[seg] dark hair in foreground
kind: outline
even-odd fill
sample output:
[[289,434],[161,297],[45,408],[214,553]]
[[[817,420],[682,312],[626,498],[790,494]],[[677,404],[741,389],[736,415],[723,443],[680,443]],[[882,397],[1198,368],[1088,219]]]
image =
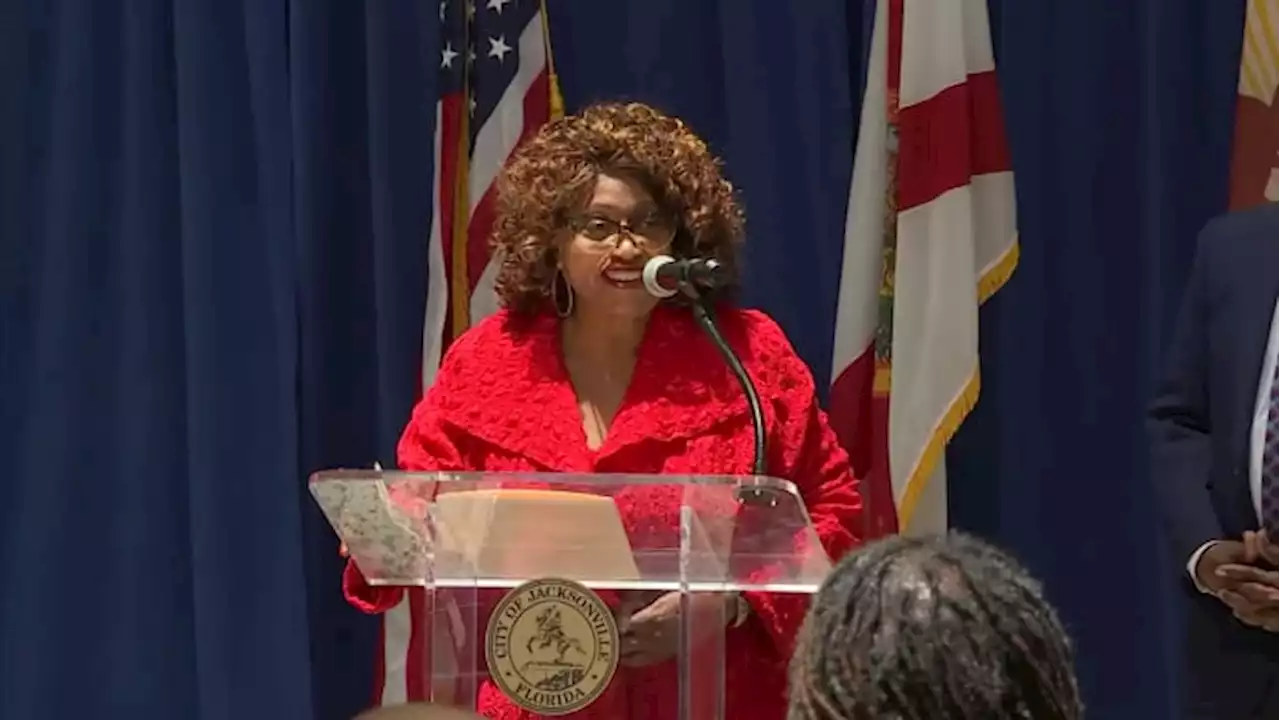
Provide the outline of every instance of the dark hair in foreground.
[[1071,644],[1054,610],[1043,597],[1039,584],[1010,556],[974,538],[955,534],[925,538],[895,537],[873,543],[842,560],[816,596],[792,663],[790,720],[984,720],[993,719],[1077,720],[1083,711],[1074,672]]
[[643,103],[604,103],[593,105],[580,112],[551,121],[517,149],[497,180],[497,203],[491,245],[501,261],[494,287],[503,307],[526,314],[547,307],[557,266],[557,237],[589,203],[600,173],[630,178],[642,184],[678,231],[670,251],[674,256],[716,258],[725,268],[735,286],[745,219],[731,183],[722,175],[721,164],[705,143],[682,121]]

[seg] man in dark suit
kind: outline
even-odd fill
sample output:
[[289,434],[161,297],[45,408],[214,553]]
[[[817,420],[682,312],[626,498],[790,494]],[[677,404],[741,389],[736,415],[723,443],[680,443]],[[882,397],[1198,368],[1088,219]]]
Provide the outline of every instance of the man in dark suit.
[[1155,496],[1161,505],[1188,594],[1184,717],[1223,719],[1277,717],[1276,431],[1277,415],[1277,309],[1278,221],[1275,203],[1217,218],[1204,228],[1170,352],[1169,367],[1148,416]]

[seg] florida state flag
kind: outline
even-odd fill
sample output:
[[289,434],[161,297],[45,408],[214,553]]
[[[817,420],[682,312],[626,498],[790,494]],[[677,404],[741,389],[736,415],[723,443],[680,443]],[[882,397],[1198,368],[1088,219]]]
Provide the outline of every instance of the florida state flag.
[[1001,288],[1014,272],[1018,258],[1014,177],[1001,108],[986,0],[878,0],[850,190],[834,346],[830,411],[831,425],[849,452],[870,512],[866,535],[941,533],[948,528],[945,447],[978,399],[979,389],[979,305]]
[[1277,0],[1248,0],[1241,56],[1230,184],[1230,207],[1233,211],[1270,201],[1275,202],[1280,194],[1277,190],[1277,17]]

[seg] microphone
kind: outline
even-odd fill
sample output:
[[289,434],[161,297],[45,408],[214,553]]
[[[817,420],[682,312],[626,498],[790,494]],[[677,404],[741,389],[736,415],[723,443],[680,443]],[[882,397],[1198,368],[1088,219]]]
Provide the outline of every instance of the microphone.
[[713,290],[724,285],[728,279],[728,273],[722,264],[713,259],[677,259],[667,255],[659,255],[648,260],[643,269],[642,278],[645,289],[653,296],[659,298],[670,298],[687,287],[696,295],[698,290]]
[[[726,284],[729,274],[722,264],[713,259],[678,259],[661,254],[652,258],[644,265],[642,276],[644,287],[652,296],[665,299],[681,293],[692,300],[690,306],[695,320],[715,346],[742,389],[747,403],[753,431],[753,454],[752,473],[757,476],[767,475],[766,434],[762,404],[758,391],[741,360],[721,332],[709,303],[700,292],[704,290],[713,290]],[[742,487],[738,492],[738,501],[745,505],[775,505],[777,500],[763,489]]]

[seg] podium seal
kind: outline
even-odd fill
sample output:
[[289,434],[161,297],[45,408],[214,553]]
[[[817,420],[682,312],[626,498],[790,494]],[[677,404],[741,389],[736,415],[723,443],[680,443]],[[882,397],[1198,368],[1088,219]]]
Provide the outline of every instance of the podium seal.
[[586,708],[604,692],[618,666],[619,630],[610,608],[589,588],[569,580],[546,578],[528,582],[511,590],[494,609],[487,627],[485,649],[487,665],[494,683],[512,702],[533,713],[549,716],[565,715]]

